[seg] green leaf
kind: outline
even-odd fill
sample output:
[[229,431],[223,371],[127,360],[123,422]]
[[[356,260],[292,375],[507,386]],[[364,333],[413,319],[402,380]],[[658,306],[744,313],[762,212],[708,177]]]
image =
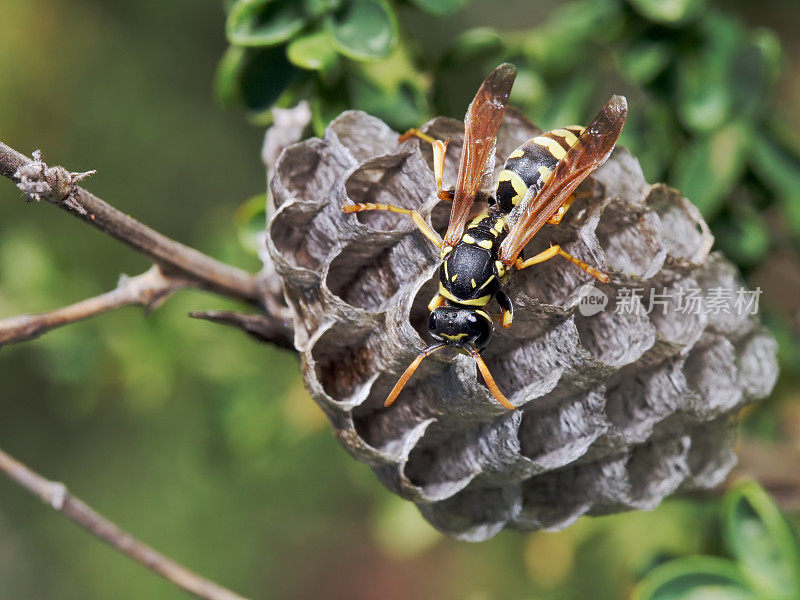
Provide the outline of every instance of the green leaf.
[[[236,94],[250,111],[260,113],[271,108],[292,83],[300,72],[291,65],[286,58],[284,50],[281,46],[256,49],[244,49],[235,70],[238,83]],[[234,66],[228,66],[232,71]]]
[[791,372],[800,372],[800,343],[797,337],[794,333],[795,327],[793,319],[772,312],[763,314],[764,322],[774,336],[778,344],[778,356],[782,369]]
[[731,79],[736,68],[735,59],[737,50],[744,42],[744,32],[740,26],[728,17],[715,16],[703,20],[700,33],[703,39],[702,46],[695,52],[686,53],[678,64],[678,114],[686,127],[695,131],[706,132],[712,131],[722,126],[732,116],[734,103],[734,90]]
[[228,107],[232,106],[241,100],[239,82],[239,76],[245,53],[245,49],[240,47],[230,46],[224,53],[217,67],[214,80],[214,94],[218,102],[223,106]]
[[334,49],[328,31],[322,30],[293,40],[287,47],[287,57],[291,63],[301,68],[310,70],[327,71],[334,67],[338,60],[338,55]]
[[772,94],[780,68],[781,55],[779,42],[773,34],[764,30],[749,32],[731,18],[723,15],[713,14],[701,22],[699,29],[702,43],[698,49],[685,55],[678,66],[678,108],[683,124],[696,131],[711,131],[719,127],[732,117],[756,119],[765,108]]
[[667,24],[677,24],[688,20],[700,14],[705,4],[704,0],[628,0],[632,7],[645,18],[658,23]]
[[707,132],[712,131],[724,124],[732,111],[732,96],[731,91],[724,79],[724,72],[720,69],[710,73],[700,57],[686,57],[679,67],[678,102],[678,113],[684,125],[690,129],[699,132]]
[[549,102],[547,85],[540,73],[531,68],[520,68],[513,86],[509,102],[513,105],[521,109],[534,109],[542,106]]
[[619,144],[630,149],[637,158],[648,181],[662,181],[668,168],[671,164],[678,144],[677,133],[679,127],[673,110],[663,103],[643,98],[639,102],[631,103],[628,116],[620,138]]
[[466,30],[455,38],[442,59],[448,66],[485,57],[489,54],[494,55],[504,48],[503,40],[499,32],[491,28],[485,27]]
[[558,5],[544,24],[533,29],[516,32],[504,32],[502,38],[508,49],[510,54],[522,54],[541,70],[549,75],[570,74],[591,61],[592,53],[596,51],[597,44],[615,37],[625,21],[621,16],[618,2],[601,0],[568,2]]
[[424,93],[409,83],[402,83],[393,91],[385,90],[371,80],[356,76],[350,78],[348,82],[352,100],[355,106],[387,122],[396,129],[407,129],[418,125],[425,120],[426,105]]
[[499,64],[506,58],[504,45],[500,36],[495,30],[488,28],[478,28],[465,31],[455,38],[438,65],[434,82],[434,104],[442,114],[462,120],[467,107],[484,78]]
[[737,263],[755,265],[762,261],[770,248],[771,242],[771,234],[768,226],[760,214],[754,211],[746,211],[745,216],[737,219],[738,230],[735,241],[738,254]]
[[374,81],[387,90],[395,89],[403,83],[410,83],[415,87],[421,89],[425,88],[429,79],[419,71],[407,46],[403,44],[399,44],[390,56],[380,61],[374,62],[363,62],[356,64],[353,71],[365,76]]
[[756,28],[751,35],[751,43],[760,51],[766,66],[766,73],[772,82],[776,82],[780,75],[782,59],[782,52],[779,38],[773,31],[763,28]]
[[294,0],[239,0],[230,11],[226,23],[226,31],[229,41],[235,45],[248,46],[272,46],[285,42],[305,26],[307,18],[303,11],[301,3]]
[[428,118],[428,105],[426,96],[427,80],[416,68],[405,46],[401,44],[384,60],[377,62],[366,62],[355,65],[348,77],[347,85],[352,103],[351,107],[360,109],[379,117],[397,129],[406,129],[418,126]]
[[724,540],[731,554],[738,559],[744,573],[764,595],[780,598],[795,599],[800,597],[800,544],[794,530],[767,493],[755,481],[743,481],[735,486],[725,497],[723,507]]
[[678,189],[701,210],[706,218],[712,218],[718,211],[725,198],[733,189],[742,173],[745,159],[751,140],[751,129],[742,123],[734,122],[724,127],[707,137],[697,139],[678,154],[670,177],[672,185]]
[[[591,111],[590,105],[595,84],[585,73],[578,73],[558,89],[553,91],[552,96],[544,113],[539,119],[539,125],[546,129],[562,127],[572,125],[585,125],[588,116]],[[602,103],[594,109],[599,109]]]
[[353,107],[343,82],[339,87],[330,88],[326,88],[320,85],[316,86],[315,92],[311,97],[312,125],[315,135],[322,138],[329,123],[342,112]]
[[770,248],[772,239],[770,230],[764,218],[748,201],[748,192],[746,186],[740,186],[736,194],[736,201],[730,208],[730,219],[718,219],[715,225],[715,236],[720,248],[724,251],[726,255],[739,265],[757,265],[763,260]]
[[411,2],[421,10],[429,14],[440,17],[454,13],[464,7],[470,0],[411,0]]
[[678,559],[666,563],[649,572],[633,591],[631,600],[759,600],[754,592],[749,588],[748,583],[734,563],[725,559],[714,557],[697,556]]
[[304,5],[306,13],[313,18],[317,18],[337,8],[341,5],[341,0],[305,0]]
[[383,0],[346,0],[341,7],[326,17],[326,25],[336,49],[344,55],[355,60],[377,60],[388,56],[397,44],[398,38],[398,27],[394,13],[389,5]]
[[800,160],[786,153],[780,146],[762,134],[754,136],[750,157],[751,167],[777,197],[779,203],[791,227],[796,233],[800,235]]
[[243,248],[254,255],[258,255],[259,250],[263,248],[263,237],[266,226],[266,194],[262,193],[252,197],[240,205],[235,214],[234,219],[237,230],[239,241]]
[[622,56],[620,62],[621,69],[629,79],[641,85],[647,84],[660,74],[666,67],[671,59],[673,50],[669,45],[663,42],[639,41],[626,50]]
[[747,113],[756,114],[764,109],[770,98],[780,70],[781,54],[780,44],[775,34],[764,29],[760,29],[751,34],[736,47],[730,66],[730,88],[735,91],[735,109],[737,114]]

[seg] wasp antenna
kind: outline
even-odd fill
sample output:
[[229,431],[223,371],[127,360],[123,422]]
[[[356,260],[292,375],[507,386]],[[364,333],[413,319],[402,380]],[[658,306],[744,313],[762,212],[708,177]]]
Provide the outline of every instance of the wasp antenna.
[[487,366],[480,355],[476,348],[469,348],[469,351],[476,361],[479,369],[489,389],[500,404],[510,410],[514,410],[517,408],[503,395],[492,376]]
[[407,382],[411,377],[423,360],[428,356],[446,345],[446,343],[439,343],[431,345],[427,348],[414,359],[392,389],[384,404],[385,407],[389,407],[397,398]]

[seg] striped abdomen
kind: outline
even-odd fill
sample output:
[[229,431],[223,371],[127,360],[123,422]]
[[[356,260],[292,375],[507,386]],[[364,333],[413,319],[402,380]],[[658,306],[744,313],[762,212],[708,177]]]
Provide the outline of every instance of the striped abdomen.
[[529,188],[533,187],[532,194],[537,194],[549,177],[556,164],[566,155],[566,151],[572,146],[584,129],[578,125],[552,130],[527,141],[510,154],[498,178],[496,198],[500,211],[507,213],[524,198]]

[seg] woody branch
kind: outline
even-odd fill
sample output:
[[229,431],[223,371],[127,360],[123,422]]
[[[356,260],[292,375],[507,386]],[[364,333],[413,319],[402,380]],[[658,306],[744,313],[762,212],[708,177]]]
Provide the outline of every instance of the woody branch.
[[121,276],[117,287],[113,290],[98,296],[84,300],[68,306],[44,313],[22,315],[0,320],[0,346],[31,340],[53,329],[98,315],[124,306],[139,305],[151,310],[161,304],[172,293],[185,286],[186,282],[176,277],[166,277],[159,266],[155,265],[146,272],[134,277]]
[[83,502],[71,494],[63,483],[48,480],[0,450],[0,472],[5,473],[10,479],[54,509],[114,548],[168,581],[203,600],[244,600],[244,598],[202,577],[154,550],[115,525]]
[[[22,315],[0,320],[0,346],[31,340],[53,329],[126,306],[138,305],[150,310],[156,308],[173,293],[185,287],[197,288],[243,301],[260,309],[258,313],[246,314],[227,311],[193,312],[192,316],[236,326],[257,338],[287,348],[293,348],[291,321],[281,311],[280,288],[264,278],[221,262],[162,235],[77,186],[78,182],[95,172],[73,173],[61,167],[48,167],[36,151],[32,160],[0,142],[0,174],[15,182],[30,201],[47,201],[147,256],[154,263],[150,269],[135,277],[121,277],[116,288],[101,295],[44,313]],[[63,484],[47,480],[0,450],[0,472],[111,546],[179,587],[205,600],[244,600],[240,596],[203,578],[137,540],[69,493]]]
[[157,268],[136,277],[123,279],[117,289],[97,297],[50,312],[36,315],[24,315],[0,321],[0,345],[31,339],[54,328],[97,315],[115,308],[136,304],[153,309],[174,292],[184,287],[194,287],[242,301],[260,307],[261,311],[258,315],[240,315],[229,312],[230,318],[216,321],[237,326],[251,333],[255,322],[259,327],[259,339],[292,348],[292,329],[287,315],[275,309],[281,303],[270,297],[276,293],[275,286],[267,285],[259,276],[221,262],[165,236],[111,206],[99,198],[79,187],[77,183],[95,172],[75,173],[58,166],[48,168],[37,151],[31,159],[0,142],[0,173],[17,184],[30,201],[45,200],[127,245],[150,259]]

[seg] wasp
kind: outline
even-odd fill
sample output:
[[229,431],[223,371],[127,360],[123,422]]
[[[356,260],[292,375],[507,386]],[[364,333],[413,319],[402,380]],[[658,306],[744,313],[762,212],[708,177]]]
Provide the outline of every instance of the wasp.
[[[523,249],[545,223],[558,224],[574,200],[574,192],[584,179],[607,160],[613,150],[627,116],[627,100],[622,96],[613,96],[586,127],[572,126],[552,130],[527,141],[509,154],[495,186],[491,185],[494,171],[496,138],[516,74],[515,66],[505,62],[486,77],[468,108],[465,118],[465,136],[455,188],[451,191],[443,188],[443,175],[447,141],[438,140],[415,128],[400,136],[399,143],[415,136],[432,145],[434,172],[438,198],[452,203],[448,228],[443,239],[428,225],[419,212],[387,204],[359,203],[342,206],[345,213],[378,210],[408,215],[427,238],[440,249],[439,288],[429,305],[428,331],[436,342],[426,348],[413,360],[387,397],[385,406],[391,406],[424,358],[447,346],[474,358],[488,388],[499,403],[510,410],[516,408],[500,391],[481,355],[491,340],[494,328],[487,306],[494,299],[501,309],[503,327],[510,327],[513,319],[513,304],[503,289],[514,271],[528,268],[557,256],[563,257],[604,283],[609,281],[608,275],[566,252],[557,244],[525,260],[521,255]],[[487,207],[468,223],[474,202],[486,199]],[[488,196],[483,190],[493,188],[494,193]]]

